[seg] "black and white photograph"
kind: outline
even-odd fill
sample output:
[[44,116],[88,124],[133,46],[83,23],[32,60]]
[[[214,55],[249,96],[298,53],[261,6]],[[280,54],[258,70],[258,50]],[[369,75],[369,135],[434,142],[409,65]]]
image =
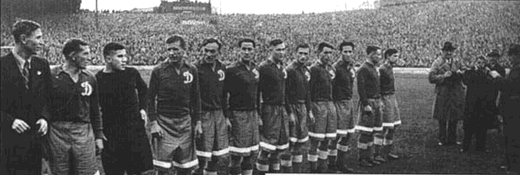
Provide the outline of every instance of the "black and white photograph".
[[0,175],[309,175],[361,174],[366,175],[398,174],[403,175],[520,175],[520,169],[520,0],[185,0],[0,0]]

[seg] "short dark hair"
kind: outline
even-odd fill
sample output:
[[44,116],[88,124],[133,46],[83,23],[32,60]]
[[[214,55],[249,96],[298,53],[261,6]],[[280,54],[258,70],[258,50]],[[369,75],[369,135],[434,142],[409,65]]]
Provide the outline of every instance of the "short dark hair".
[[282,40],[282,39],[277,38],[272,40],[269,42],[270,47],[274,47],[283,43],[284,43]]
[[106,56],[112,54],[109,52],[125,49],[125,47],[121,44],[115,42],[111,42],[111,43],[106,44],[103,49],[103,56]]
[[72,39],[70,39],[65,42],[64,47],[62,51],[66,58],[68,58],[68,55],[74,52],[81,52],[82,50],[80,46],[90,45],[88,43],[81,39],[75,38]]
[[182,49],[186,50],[186,42],[183,36],[179,35],[175,34],[177,35],[174,35],[170,37],[166,40],[166,43],[169,44],[174,43],[179,41],[180,43],[180,47],[181,45]]
[[310,48],[309,44],[305,43],[300,43],[302,44],[298,44],[296,48],[296,50],[297,52],[299,48],[305,48],[303,49],[308,48]]
[[34,31],[40,28],[41,28],[40,24],[30,20],[22,20],[15,22],[12,28],[12,34],[15,40],[15,43],[20,43],[21,41],[20,36],[23,34],[27,35],[25,36],[30,36]]
[[519,55],[520,53],[520,45],[518,44],[512,44],[509,48],[508,53],[507,51],[508,56]]
[[386,59],[390,56],[396,53],[397,53],[399,52],[395,49],[387,49],[384,54],[384,59]]
[[252,43],[254,48],[256,47],[256,44],[254,40],[250,38],[244,38],[240,40],[239,39],[238,46],[238,47],[242,47],[242,43]]
[[344,46],[351,46],[354,50],[355,46],[353,42],[344,41],[341,43],[340,44],[338,48],[341,52],[342,51]]
[[368,46],[367,45],[366,52],[368,55],[372,53],[372,52],[376,52],[377,50],[382,49],[380,47],[372,45]]
[[318,47],[318,52],[322,52],[325,47],[327,47],[333,49],[334,49],[334,46],[331,44],[327,42],[321,42],[319,43],[317,49]]
[[218,46],[218,50],[220,50],[222,46],[221,42],[218,39],[214,38],[206,38],[208,39],[204,39],[200,47],[202,48],[203,47],[207,45],[208,44],[212,43],[216,43]]

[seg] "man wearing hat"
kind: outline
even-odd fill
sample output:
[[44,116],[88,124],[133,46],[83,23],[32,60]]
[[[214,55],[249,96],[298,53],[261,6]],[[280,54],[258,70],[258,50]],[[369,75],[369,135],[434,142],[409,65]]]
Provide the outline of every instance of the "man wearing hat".
[[502,76],[496,71],[488,72],[492,77],[496,79],[496,85],[498,85],[502,91],[499,104],[500,112],[504,119],[505,149],[506,158],[507,162],[505,167],[508,172],[514,172],[515,174],[519,174],[519,143],[520,136],[519,133],[520,116],[518,107],[520,106],[520,101],[519,97],[520,93],[520,69],[519,65],[520,45],[516,44],[510,47],[508,54],[512,67],[510,73],[506,77]]
[[505,76],[506,74],[505,69],[499,64],[499,60],[501,57],[501,56],[498,50],[496,48],[489,53],[487,55],[487,63],[486,67],[487,67],[491,70],[497,71],[501,76]]
[[486,60],[485,56],[478,56],[475,60],[470,70],[466,70],[462,76],[463,82],[467,87],[466,92],[463,127],[464,131],[464,139],[462,148],[459,152],[464,152],[469,151],[473,136],[476,138],[476,151],[486,152],[486,138],[487,130],[493,126],[497,112],[497,104],[496,106],[497,95],[495,91],[499,90],[491,76],[487,73],[491,71],[485,66]]
[[[501,57],[501,55],[497,49],[495,49],[491,52],[487,54],[487,63],[486,68],[490,70],[490,71],[494,71],[498,72],[503,78],[506,75],[506,71],[504,67],[499,64],[499,60]],[[499,95],[499,91],[500,91],[499,87],[495,86],[496,88],[497,89],[493,90],[495,99],[496,101]],[[497,107],[497,102],[496,104],[496,108],[494,112],[496,116],[495,118],[499,119],[499,110]],[[500,129],[502,128],[499,128],[500,124],[498,124],[494,123],[493,126],[490,127]]]
[[439,133],[438,140],[439,138],[438,146],[455,145],[460,143],[456,141],[456,129],[458,120],[461,120],[463,116],[465,91],[462,83],[461,74],[462,73],[461,69],[462,65],[459,60],[454,58],[454,50],[457,48],[450,42],[445,42],[442,48],[442,54],[435,59],[430,69],[428,78],[430,83],[435,84],[435,100],[433,110],[433,118],[439,121]]

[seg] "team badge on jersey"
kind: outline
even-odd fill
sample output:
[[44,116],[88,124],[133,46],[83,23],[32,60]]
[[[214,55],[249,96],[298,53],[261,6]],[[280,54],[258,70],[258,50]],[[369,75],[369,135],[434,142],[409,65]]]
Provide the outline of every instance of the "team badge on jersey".
[[218,70],[217,72],[219,76],[219,79],[217,80],[222,81],[225,79],[225,74],[223,70]]
[[355,71],[355,69],[353,68],[350,69],[352,79],[354,79],[356,74]]
[[331,79],[334,79],[336,75],[335,74],[334,70],[329,70],[329,74],[331,75]]
[[283,69],[283,78],[286,79],[287,77],[287,73],[285,69]]
[[253,69],[252,72],[254,73],[255,77],[255,79],[259,79],[259,71],[258,73],[257,69]]
[[81,83],[81,88],[82,86],[83,90],[81,93],[82,96],[89,96],[91,95],[93,90],[92,91],[92,86],[88,83],[90,82],[84,81],[86,82]]
[[305,77],[307,81],[310,81],[310,75],[309,71],[305,71]]
[[187,84],[192,82],[193,80],[193,76],[190,72],[186,71],[183,73],[183,75],[185,78],[184,83]]

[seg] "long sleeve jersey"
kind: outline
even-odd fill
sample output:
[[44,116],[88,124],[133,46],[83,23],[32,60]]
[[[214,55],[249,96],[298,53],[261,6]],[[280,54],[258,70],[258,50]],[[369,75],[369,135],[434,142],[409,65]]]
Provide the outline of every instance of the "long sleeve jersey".
[[359,95],[360,101],[363,106],[365,106],[369,105],[368,100],[369,99],[375,99],[380,98],[380,81],[378,73],[373,63],[365,62],[359,69],[357,73],[357,88]]
[[259,73],[254,64],[247,65],[240,61],[235,63],[225,70],[225,74],[226,76],[224,86],[224,93],[229,96],[228,101],[228,107],[224,108],[227,110],[239,110],[243,111],[256,110],[257,106],[257,90],[259,78]]
[[[309,92],[309,82],[311,78],[310,71],[305,65],[294,62],[286,68],[287,76],[285,90],[286,88],[287,104],[294,104],[305,103],[308,113],[311,109],[311,98]],[[287,106],[287,112],[289,112],[289,106]]]
[[285,85],[287,74],[282,65],[276,63],[270,59],[269,59],[260,65],[259,70],[259,75],[260,73],[258,88],[258,96],[262,96],[262,104],[277,105],[285,105]]
[[380,90],[382,95],[390,95],[395,93],[395,79],[394,75],[393,68],[392,66],[388,64],[385,64],[378,68],[378,70],[380,74]]
[[349,100],[352,98],[353,92],[353,86],[355,78],[355,71],[353,66],[348,64],[341,59],[332,66],[335,68],[336,74],[335,78],[333,81],[333,98],[336,100]]
[[199,79],[200,92],[201,96],[201,108],[203,111],[218,110],[223,109],[226,105],[223,96],[224,85],[224,81],[226,77],[225,71],[226,69],[224,65],[220,61],[215,61],[215,65],[212,63],[207,63],[201,60],[195,65],[198,69]]
[[190,114],[193,122],[200,120],[201,107],[201,103],[198,71],[196,67],[183,61],[180,69],[178,74],[175,67],[171,62],[164,62],[154,68],[151,75],[149,87],[148,98],[149,103],[148,108],[149,117],[151,121],[156,120],[159,114],[168,117],[175,118],[179,118]]
[[326,65],[320,62],[316,62],[310,69],[311,73],[310,86],[311,101],[331,101],[333,100],[332,95],[333,85],[333,81],[335,77],[335,73],[334,69],[330,65]]

